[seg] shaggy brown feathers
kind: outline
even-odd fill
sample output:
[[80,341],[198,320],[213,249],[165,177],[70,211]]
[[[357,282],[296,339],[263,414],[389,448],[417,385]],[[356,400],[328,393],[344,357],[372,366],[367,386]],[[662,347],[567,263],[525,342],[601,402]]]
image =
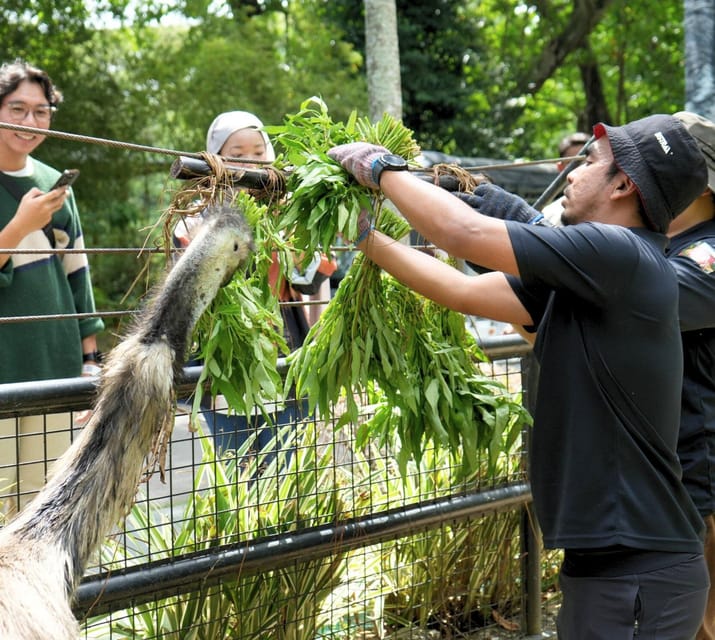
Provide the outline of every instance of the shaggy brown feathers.
[[156,461],[152,457],[169,440],[174,416],[174,379],[182,367],[194,324],[220,289],[248,259],[253,247],[250,231],[239,212],[225,206],[208,211],[200,232],[157,291],[134,329],[112,352],[102,372],[93,416],[78,438],[55,465],[43,490],[19,515],[0,532],[0,637],[4,640],[70,640],[78,637],[79,629],[71,609],[72,595],[94,550],[131,507],[144,471]]

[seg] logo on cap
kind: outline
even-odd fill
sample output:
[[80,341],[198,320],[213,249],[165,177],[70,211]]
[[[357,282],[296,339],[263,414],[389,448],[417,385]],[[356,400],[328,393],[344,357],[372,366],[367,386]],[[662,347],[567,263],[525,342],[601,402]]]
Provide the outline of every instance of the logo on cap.
[[654,134],[660,145],[666,155],[670,155],[672,152],[671,148],[662,132],[659,131]]

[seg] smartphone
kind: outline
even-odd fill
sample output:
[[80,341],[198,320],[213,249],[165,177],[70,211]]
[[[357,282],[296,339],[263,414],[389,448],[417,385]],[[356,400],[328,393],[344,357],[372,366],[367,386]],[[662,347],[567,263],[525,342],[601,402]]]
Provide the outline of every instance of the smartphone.
[[66,171],[65,169],[56,182],[51,188],[50,190],[56,189],[60,187],[72,185],[79,175],[80,171],[76,169],[67,169]]
[[[80,171],[76,169],[67,169],[61,174],[55,183],[51,188],[50,191],[64,186],[70,186],[76,180],[79,175]],[[55,239],[51,220],[42,230],[48,239],[52,248],[55,248]]]

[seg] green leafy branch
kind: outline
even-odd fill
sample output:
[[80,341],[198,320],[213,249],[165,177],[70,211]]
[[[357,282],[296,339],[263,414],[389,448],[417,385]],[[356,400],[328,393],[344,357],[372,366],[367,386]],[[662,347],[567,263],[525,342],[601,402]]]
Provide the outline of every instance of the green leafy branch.
[[384,146],[392,152],[411,160],[419,153],[419,147],[413,138],[411,131],[387,114],[376,124],[353,113],[346,123],[333,123],[324,102],[314,97],[302,103],[300,112],[286,117],[284,126],[268,128],[269,133],[275,134],[276,143],[286,150],[280,160],[289,171],[286,185],[290,196],[281,213],[280,226],[292,238],[292,242],[309,256],[323,247],[332,247],[339,236],[356,238],[359,214],[362,209],[372,209],[372,198],[380,198],[379,194],[361,186],[326,154],[334,146],[350,142],[365,141]]
[[200,319],[194,333],[199,356],[204,362],[204,367],[196,388],[193,405],[193,412],[199,411],[205,383],[210,380],[211,396],[223,394],[232,410],[250,415],[254,406],[262,411],[266,419],[270,421],[270,414],[264,410],[264,402],[277,399],[282,389],[282,379],[277,370],[278,352],[289,353],[283,334],[283,326],[278,299],[269,286],[268,271],[277,252],[281,265],[292,265],[290,248],[277,229],[276,217],[247,193],[237,192],[234,202],[253,229],[255,252],[252,270],[245,279],[235,277],[230,284],[221,289],[211,305]]

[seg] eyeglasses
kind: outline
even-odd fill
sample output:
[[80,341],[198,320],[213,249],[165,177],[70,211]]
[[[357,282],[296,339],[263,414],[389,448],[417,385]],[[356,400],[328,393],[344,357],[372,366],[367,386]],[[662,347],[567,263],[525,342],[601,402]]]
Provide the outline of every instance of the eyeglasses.
[[49,123],[54,112],[56,111],[56,107],[52,105],[40,105],[31,107],[25,103],[17,101],[12,101],[5,104],[12,120],[19,122],[23,122],[31,111],[36,122],[41,123]]

